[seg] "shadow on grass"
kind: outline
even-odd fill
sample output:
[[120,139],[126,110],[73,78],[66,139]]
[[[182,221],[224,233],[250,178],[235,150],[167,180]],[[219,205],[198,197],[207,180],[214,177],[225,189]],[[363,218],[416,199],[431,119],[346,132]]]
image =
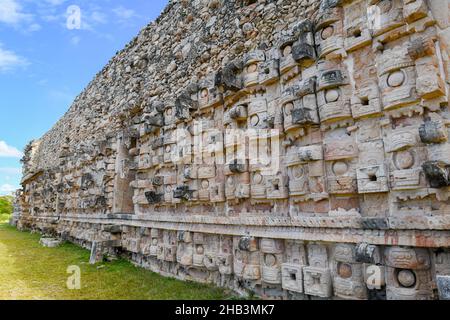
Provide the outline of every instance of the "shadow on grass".
[[[188,300],[206,300],[239,299],[225,290],[211,286],[190,282],[185,282],[170,278],[166,278],[152,272],[136,267],[126,260],[119,260],[103,264],[89,265],[89,252],[70,243],[66,243],[57,248],[44,248],[39,243],[40,235],[21,232],[10,226],[0,223],[0,299],[52,299],[70,300],[74,299],[87,300],[169,300],[173,299]],[[80,266],[81,272],[81,290],[67,290],[66,282],[69,276],[66,269],[72,265]]]

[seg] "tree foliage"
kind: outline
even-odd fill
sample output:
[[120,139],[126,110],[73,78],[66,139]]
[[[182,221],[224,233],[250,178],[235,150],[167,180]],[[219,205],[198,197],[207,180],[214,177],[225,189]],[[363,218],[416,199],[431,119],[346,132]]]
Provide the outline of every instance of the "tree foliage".
[[13,197],[9,196],[0,196],[0,214],[12,214],[13,210]]

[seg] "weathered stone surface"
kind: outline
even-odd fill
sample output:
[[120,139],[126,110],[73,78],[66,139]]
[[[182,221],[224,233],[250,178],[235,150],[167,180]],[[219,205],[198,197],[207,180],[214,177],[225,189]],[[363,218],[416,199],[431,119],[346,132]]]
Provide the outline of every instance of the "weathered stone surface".
[[41,238],[40,241],[39,241],[42,246],[51,248],[58,247],[62,242],[61,240],[54,238]]
[[352,0],[221,1],[171,1],[161,16],[118,53],[77,98],[64,117],[40,139],[30,143],[24,151],[22,189],[17,193],[12,224],[76,243],[92,250],[91,263],[99,262],[106,255],[125,254],[137,264],[164,275],[223,286],[242,294],[251,293],[270,299],[447,299],[450,270],[450,209],[449,78],[450,71],[448,1],[401,0],[383,1]]

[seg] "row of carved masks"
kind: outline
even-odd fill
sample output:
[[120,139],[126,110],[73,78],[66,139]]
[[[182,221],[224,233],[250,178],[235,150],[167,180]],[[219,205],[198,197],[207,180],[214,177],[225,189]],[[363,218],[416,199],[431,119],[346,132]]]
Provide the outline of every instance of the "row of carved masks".
[[384,110],[390,110],[402,107],[407,107],[417,105],[422,98],[423,105],[433,109],[446,99],[444,97],[446,93],[444,80],[440,71],[437,48],[432,39],[432,35],[422,35],[418,36],[412,36],[406,41],[400,40],[386,44],[382,53],[377,53],[378,75],[378,82],[381,89],[382,99]]
[[[385,290],[387,299],[429,299],[433,297],[433,282],[431,274],[431,264],[428,250],[419,248],[387,247],[384,251],[384,257],[380,255],[380,249],[375,246],[366,244],[353,245],[349,244],[338,244],[333,247],[331,265],[328,256],[328,247],[320,244],[307,244],[306,249],[306,255],[304,243],[293,241],[286,241],[286,262],[282,264],[282,285],[285,290],[326,298],[333,295],[348,299],[368,299],[369,290],[380,292]],[[293,250],[297,255],[291,255]]]
[[[214,107],[222,103],[222,96],[217,88],[222,87],[226,91],[238,91],[246,87],[251,87],[259,84],[268,85],[278,80],[278,68],[281,74],[292,73],[292,69],[296,69],[291,78],[300,73],[299,66],[308,66],[318,58],[323,58],[333,52],[340,52],[345,48],[349,52],[371,43],[371,29],[375,36],[382,34],[409,21],[413,21],[427,16],[426,3],[422,0],[409,1],[403,0],[367,0],[356,1],[346,4],[342,7],[337,1],[323,0],[315,22],[305,20],[294,26],[290,33],[280,40],[278,48],[279,61],[269,56],[276,56],[272,53],[258,50],[247,53],[242,61],[233,61],[228,64],[217,74],[211,74],[196,85],[197,90],[188,90],[179,97],[176,104],[180,105],[187,110],[196,110],[198,105],[202,108]],[[165,111],[166,125],[175,122],[177,106],[168,104]],[[368,6],[370,11],[365,12]],[[316,58],[316,49],[319,54]],[[375,16],[377,21],[372,20]]]
[[324,57],[330,54],[344,55],[343,49],[349,52],[359,49],[372,43],[372,39],[387,33],[396,28],[421,19],[427,17],[428,13],[427,5],[425,0],[357,0],[341,4],[337,1],[331,0],[323,0],[317,17],[315,23],[315,41],[319,58]]
[[205,268],[210,271],[218,271],[222,274],[228,275],[232,274],[233,270],[232,241],[232,237],[213,235],[209,235],[184,231],[178,231],[177,262],[184,266],[188,267]]

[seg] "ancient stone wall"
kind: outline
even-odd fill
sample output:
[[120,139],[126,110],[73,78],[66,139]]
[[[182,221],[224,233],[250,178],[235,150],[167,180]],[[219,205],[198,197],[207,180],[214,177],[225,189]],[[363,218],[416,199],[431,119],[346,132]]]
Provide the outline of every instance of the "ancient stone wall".
[[93,262],[106,253],[127,255],[132,261],[161,274],[228,287],[242,294],[252,292],[264,298],[287,299],[433,299],[450,297],[450,173],[449,114],[450,44],[449,0],[242,0],[171,1],[163,14],[139,34],[123,51],[119,52],[80,95],[65,116],[43,137],[25,149],[23,188],[16,197],[14,221],[22,228],[36,229],[91,248]]

